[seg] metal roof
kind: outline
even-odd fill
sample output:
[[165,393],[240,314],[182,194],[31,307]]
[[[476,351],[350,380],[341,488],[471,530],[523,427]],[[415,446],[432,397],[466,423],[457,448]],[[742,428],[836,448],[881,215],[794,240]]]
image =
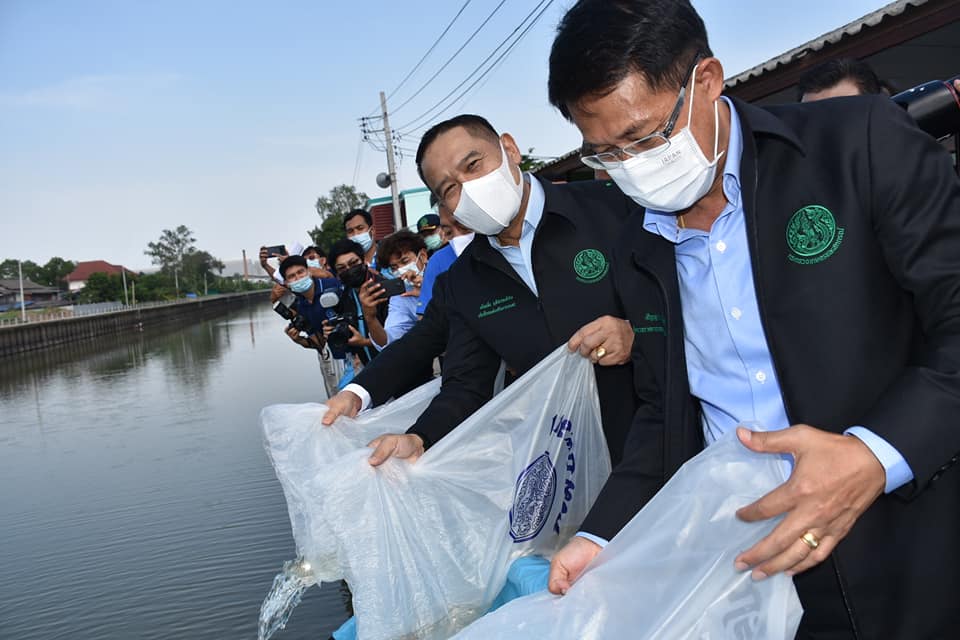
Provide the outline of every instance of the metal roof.
[[901,15],[909,6],[916,7],[926,4],[929,0],[898,0],[886,5],[881,8],[847,24],[790,50],[778,56],[725,80],[725,88],[731,88],[743,83],[753,77],[758,77],[779,67],[796,61],[808,54],[822,49],[826,46],[838,43],[845,38],[858,34],[866,27],[875,27],[886,19]]

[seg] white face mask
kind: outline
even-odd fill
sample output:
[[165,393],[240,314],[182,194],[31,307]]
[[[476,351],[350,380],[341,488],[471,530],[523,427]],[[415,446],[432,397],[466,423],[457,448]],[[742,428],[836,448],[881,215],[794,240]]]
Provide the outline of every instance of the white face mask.
[[689,208],[705,195],[713,184],[718,160],[723,154],[717,154],[719,133],[718,104],[714,102],[715,118],[714,158],[711,162],[707,160],[691,131],[689,124],[693,104],[696,69],[691,77],[690,100],[687,126],[671,137],[669,146],[663,145],[623,161],[619,167],[607,169],[608,174],[625,194],[644,207],[658,211],[673,212]]
[[490,173],[479,178],[465,182],[461,186],[460,200],[453,215],[461,224],[479,233],[487,235],[496,235],[503,231],[518,214],[522,201],[524,180],[522,173],[518,184],[511,173],[507,155],[501,143],[502,162],[498,168]]
[[472,232],[467,234],[453,237],[449,240],[449,243],[458,258],[466,248],[473,240],[476,234]]
[[364,252],[368,251],[372,245],[372,238],[370,232],[362,232],[364,233],[357,234],[349,238],[351,240],[360,244]]
[[408,273],[413,276],[420,275],[421,271],[418,265],[416,260],[400,267],[392,270],[398,279],[402,274]]

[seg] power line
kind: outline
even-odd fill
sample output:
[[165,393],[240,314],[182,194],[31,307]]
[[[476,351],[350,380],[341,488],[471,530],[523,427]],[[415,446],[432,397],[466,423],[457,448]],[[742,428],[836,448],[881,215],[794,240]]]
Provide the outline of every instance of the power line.
[[[429,109],[414,119],[396,128],[398,132],[402,133],[426,118],[439,115],[447,110],[464,96],[496,67],[514,48],[540,19],[555,0],[541,0],[505,39],[458,85]],[[446,108],[435,114],[433,112],[437,109],[484,67],[497,53],[522,27],[523,30],[500,55],[476,80],[448,104]],[[539,13],[531,20],[530,19],[539,9]],[[528,21],[530,22],[523,28]]]
[[414,99],[435,80],[440,73],[451,63],[476,36],[493,17],[507,0],[501,0],[499,3],[480,25],[445,63],[411,96],[399,105],[390,111],[394,114],[408,104]]
[[[387,98],[388,100],[395,95],[395,94],[419,68],[440,42],[467,7],[472,0],[466,0],[454,17],[447,25],[431,46],[416,64],[400,82],[397,86],[388,93]],[[380,108],[375,108],[370,115],[376,114]]]
[[362,135],[361,135],[358,142],[358,147],[356,155],[355,167],[353,175],[352,183],[351,183],[354,188],[356,188],[359,171],[361,164],[362,153],[364,145],[364,139]]

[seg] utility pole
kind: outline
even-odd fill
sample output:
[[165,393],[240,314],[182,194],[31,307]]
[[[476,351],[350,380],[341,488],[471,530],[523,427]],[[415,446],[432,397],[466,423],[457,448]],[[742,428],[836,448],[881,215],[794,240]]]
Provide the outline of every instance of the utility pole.
[[174,269],[175,282],[176,298],[177,299],[179,299],[179,292],[178,271],[176,267]]
[[393,147],[391,130],[389,125],[385,94],[381,90],[380,97],[384,129],[384,133],[386,142],[386,149],[394,217],[394,231],[399,231],[401,228],[401,220],[399,196],[398,190]]
[[25,302],[23,282],[22,265],[22,261],[18,261],[19,283],[20,294],[20,298],[22,317],[22,321],[26,322]]
[[124,304],[129,307],[129,300],[128,295],[127,284],[125,274],[126,270],[121,264],[121,271],[123,287],[124,295]]

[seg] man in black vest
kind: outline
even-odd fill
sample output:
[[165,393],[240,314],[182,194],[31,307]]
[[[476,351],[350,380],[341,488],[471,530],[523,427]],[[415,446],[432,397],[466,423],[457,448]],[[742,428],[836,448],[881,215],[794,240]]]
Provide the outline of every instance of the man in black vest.
[[[721,96],[724,70],[710,51],[702,20],[686,0],[580,0],[562,20],[550,57],[550,100],[584,135],[584,163],[605,170],[645,211],[632,220],[614,256],[614,282],[635,331],[634,374],[642,404],[629,437],[630,445],[574,540],[553,558],[550,589],[562,593],[599,551],[689,457],[734,428],[744,445],[756,451],[791,454],[794,462],[788,482],[737,513],[747,522],[786,515],[770,535],[737,557],[736,567],[759,580],[781,571],[793,576],[805,611],[799,638],[954,638],[960,625],[960,551],[960,473],[955,466],[960,446],[960,185],[943,150],[886,97],[861,96],[765,109]],[[760,433],[737,427],[742,421],[759,422],[771,431]]]
[[[604,427],[612,459],[618,461],[635,406],[629,353],[633,338],[613,289],[609,271],[610,251],[634,205],[612,183],[596,181],[558,185],[521,173],[519,148],[510,134],[499,135],[485,119],[465,114],[436,125],[423,136],[416,158],[424,181],[460,223],[478,234],[433,290],[444,306],[449,335],[444,361],[442,390],[406,434],[391,434],[378,439],[370,461],[377,465],[391,456],[415,459],[492,397],[495,376],[502,360],[513,374],[520,376],[565,341],[598,363],[596,374]],[[390,356],[393,349],[433,356],[437,344],[416,328],[382,352],[377,362],[357,380],[361,386],[374,375],[388,379],[403,375],[408,364]],[[353,415],[371,403],[364,390],[350,387],[330,401],[331,410],[323,422],[330,423],[337,414]],[[412,348],[411,340],[423,340],[424,349]]]

